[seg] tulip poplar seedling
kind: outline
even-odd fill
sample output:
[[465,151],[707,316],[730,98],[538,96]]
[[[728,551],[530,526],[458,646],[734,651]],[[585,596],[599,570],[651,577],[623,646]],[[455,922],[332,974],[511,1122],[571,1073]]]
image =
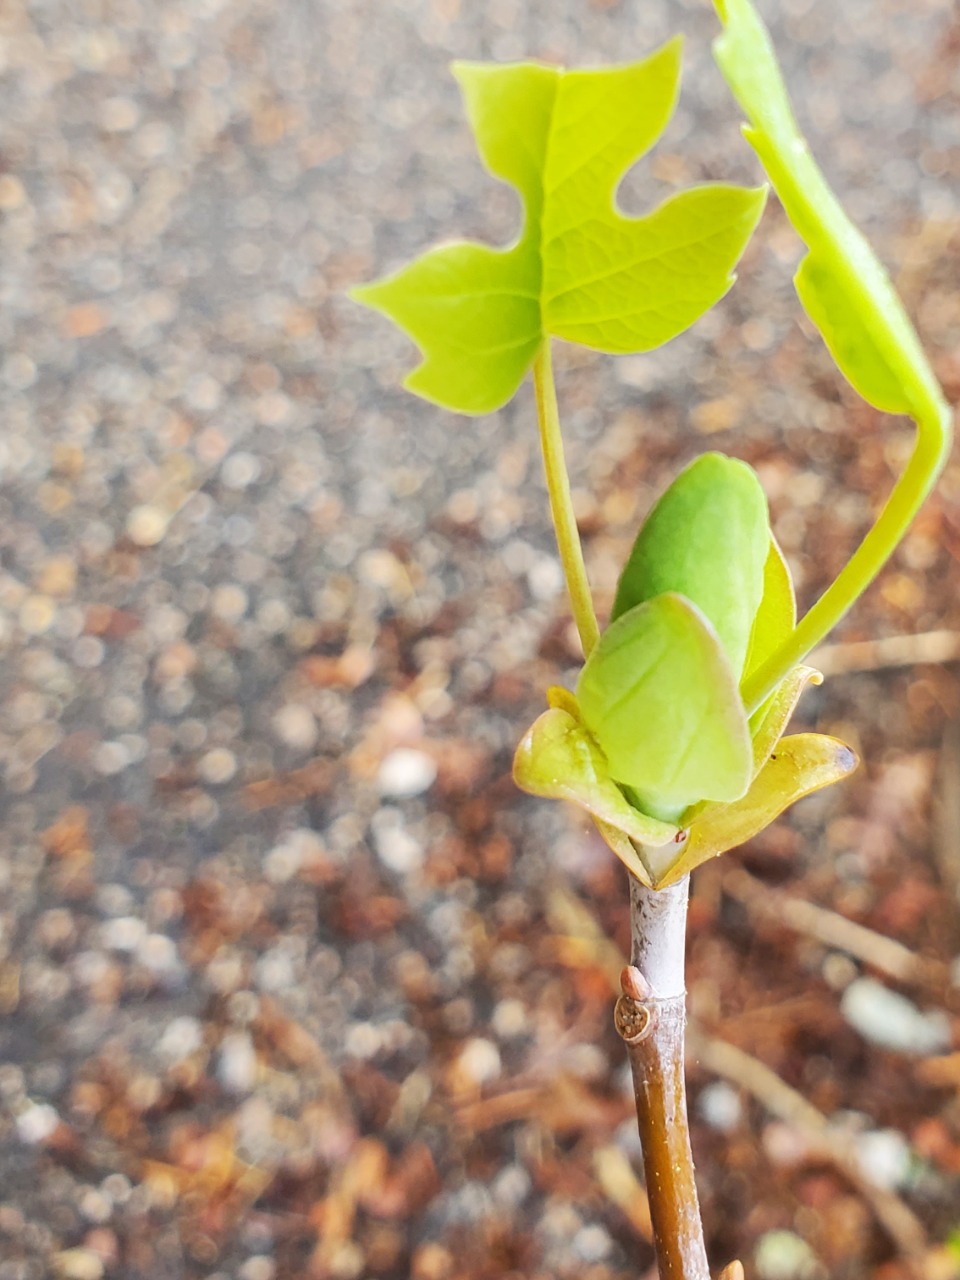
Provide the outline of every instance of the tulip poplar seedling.
[[585,661],[573,690],[551,688],[547,708],[521,739],[513,769],[518,786],[537,795],[569,800],[585,809],[630,874],[634,943],[616,1019],[631,1057],[660,1273],[664,1280],[709,1280],[692,1172],[683,1082],[683,948],[688,875],[696,866],[756,835],[796,799],[846,776],[857,764],[853,751],[832,737],[784,733],[802,690],[822,677],[803,661],[869,584],[896,547],[943,465],[950,446],[950,414],[909,321],[883,269],[830,190],[798,131],[767,31],[748,0],[713,0],[724,30],[714,45],[715,60],[749,123],[743,131],[807,251],[794,278],[799,300],[851,385],[877,410],[912,416],[918,429],[914,453],[874,525],[830,588],[798,622],[790,572],[771,532],[766,499],[756,474],[743,462],[715,453],[702,455],[681,472],[647,515],[623,569],[607,627],[598,626],[571,502],[551,366],[553,337],[611,354],[649,352],[685,330],[722,298],[763,210],[767,189],[708,184],[681,191],[641,218],[623,216],[615,193],[626,170],[658,142],[676,106],[682,46],[676,38],[642,60],[609,69],[567,70],[536,64],[454,64],[469,121],[486,168],[518,190],[525,209],[520,237],[504,249],[463,241],[434,249],[386,279],[354,289],[352,296],[390,318],[416,342],[423,358],[404,383],[413,392],[456,413],[484,414],[504,406],[532,370],[552,518]]

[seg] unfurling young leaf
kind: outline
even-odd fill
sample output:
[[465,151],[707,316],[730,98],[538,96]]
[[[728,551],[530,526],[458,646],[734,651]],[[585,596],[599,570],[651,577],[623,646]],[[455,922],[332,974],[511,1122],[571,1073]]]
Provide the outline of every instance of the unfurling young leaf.
[[715,631],[698,608],[682,595],[668,592],[638,605],[610,625],[584,667],[577,683],[577,697],[584,724],[604,751],[612,777],[635,792],[644,811],[669,819],[700,799],[733,800],[744,794],[751,778],[752,755],[750,733],[734,674]]
[[681,41],[675,38],[645,60],[610,69],[569,71],[532,63],[500,65],[455,63],[470,122],[487,169],[519,190],[525,206],[520,240],[503,250],[465,241],[436,248],[388,278],[353,290],[353,297],[392,318],[420,347],[424,361],[405,379],[408,389],[449,409],[478,415],[499,408],[514,394],[545,338],[552,335],[609,353],[641,352],[657,347],[689,327],[730,288],[733,270],[761,214],[766,191],[722,185],[701,186],[671,197],[645,217],[626,218],[617,209],[614,196],[625,171],[654,145],[671,118],[679,87]]
[[842,373],[865,399],[882,411],[911,414],[918,426],[915,451],[872,528],[829,588],[787,636],[765,658],[754,663],[743,685],[744,700],[753,715],[782,678],[824,638],[883,566],[906,531],[948,457],[952,438],[952,416],[913,328],[888,277],[865,239],[849,220],[825,180],[798,129],[768,33],[749,0],[713,0],[725,29],[713,46],[717,63],[750,123],[743,132],[763,163],[787,214],[808,249],[794,280],[801,302],[824,339]]
[[713,626],[739,680],[764,586],[764,566],[771,545],[766,497],[754,471],[744,462],[714,452],[700,455],[679,474],[645,519],[619,582],[611,617],[613,621],[643,601],[668,591],[679,592],[699,608]]

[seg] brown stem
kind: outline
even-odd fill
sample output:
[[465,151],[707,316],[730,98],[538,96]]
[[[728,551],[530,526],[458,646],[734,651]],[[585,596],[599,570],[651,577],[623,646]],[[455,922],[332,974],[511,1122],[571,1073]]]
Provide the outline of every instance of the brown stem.
[[617,1029],[625,1041],[632,1072],[649,1201],[661,1280],[710,1280],[694,1175],[687,1114],[684,1068],[685,999],[684,956],[688,879],[658,891],[647,889],[631,875],[631,913],[633,941],[630,966],[621,977],[623,991],[615,1015]]

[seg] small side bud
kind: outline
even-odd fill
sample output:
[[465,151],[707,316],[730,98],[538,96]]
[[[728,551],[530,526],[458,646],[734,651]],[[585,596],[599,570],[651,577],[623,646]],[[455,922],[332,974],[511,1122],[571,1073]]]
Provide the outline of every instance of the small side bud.
[[719,1275],[718,1280],[744,1280],[745,1276],[743,1265],[740,1261],[734,1260],[727,1265]]
[[650,1001],[650,987],[640,970],[634,966],[626,966],[621,970],[620,979],[622,994],[617,1001],[614,1012],[614,1021],[617,1032],[627,1044],[635,1044],[647,1037],[655,1025],[656,1005]]

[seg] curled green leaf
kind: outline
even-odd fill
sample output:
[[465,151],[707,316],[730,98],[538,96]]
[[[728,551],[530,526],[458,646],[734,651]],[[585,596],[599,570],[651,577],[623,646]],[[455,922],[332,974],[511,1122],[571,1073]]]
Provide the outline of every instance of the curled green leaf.
[[612,777],[635,792],[644,811],[665,815],[679,812],[700,799],[731,800],[745,793],[752,771],[751,739],[735,676],[715,631],[697,607],[680,594],[669,592],[635,606],[610,625],[591,654],[578,679],[577,698],[583,722],[605,754]]
[[796,599],[792,578],[784,556],[775,538],[771,534],[768,552],[764,567],[764,581],[761,602],[754,617],[742,677],[747,678],[773,654],[786,641],[796,624]]
[[352,291],[355,298],[392,318],[420,347],[424,360],[405,381],[410,390],[450,409],[475,414],[496,410],[512,396],[548,334],[610,353],[648,351],[686,329],[730,288],[733,268],[762,212],[766,192],[721,185],[704,186],[675,195],[645,217],[626,218],[615,205],[615,192],[626,170],[656,142],[674,110],[679,84],[681,43],[674,39],[645,60],[610,69],[569,71],[532,63],[500,65],[457,63],[454,68],[484,163],[492,174],[515,186],[524,202],[524,223],[518,242],[503,250],[464,242],[436,248],[390,277]]
[[619,582],[611,617],[613,621],[640,603],[669,591],[680,593],[698,607],[713,626],[727,654],[734,675],[740,676],[764,587],[770,539],[767,499],[753,469],[739,460],[714,452],[701,454],[682,471],[661,496],[642,525]]

